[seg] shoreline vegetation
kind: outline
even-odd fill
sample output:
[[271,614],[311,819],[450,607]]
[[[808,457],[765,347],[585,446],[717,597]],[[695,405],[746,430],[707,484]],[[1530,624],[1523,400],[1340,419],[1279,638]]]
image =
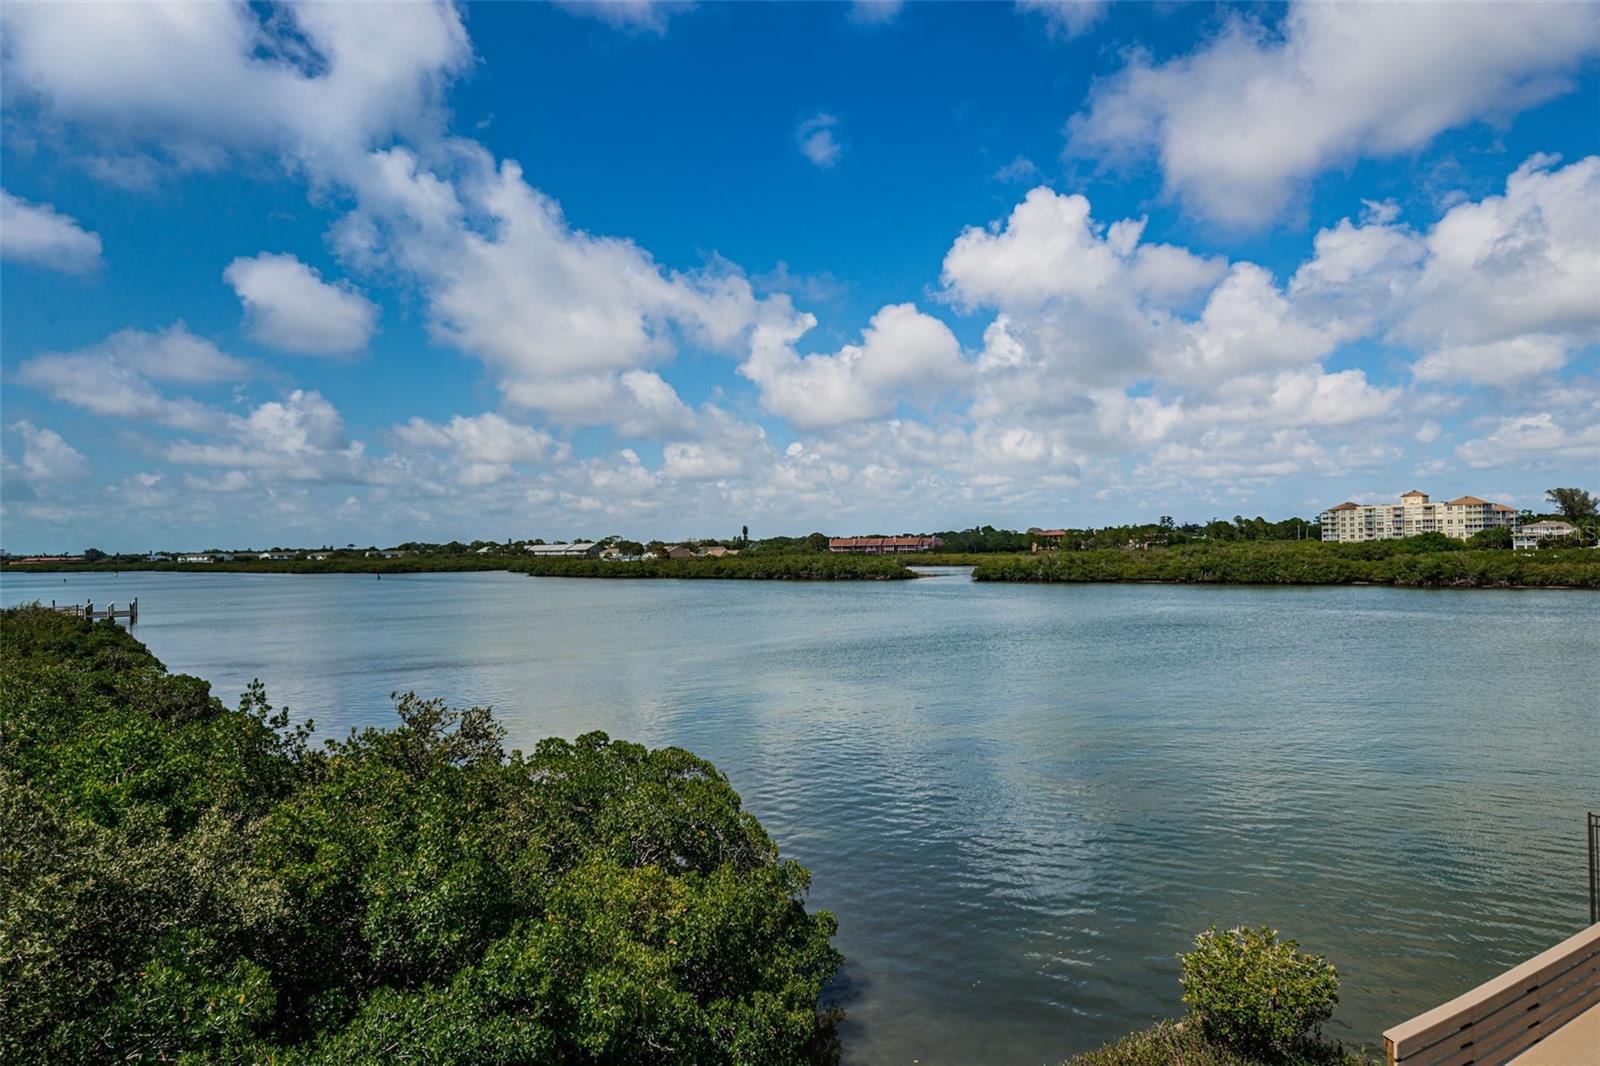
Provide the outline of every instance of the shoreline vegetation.
[[456,1064],[538,1062],[837,1063],[839,1011],[825,1000],[843,957],[831,946],[835,917],[805,907],[810,874],[780,851],[714,765],[680,748],[649,749],[596,734],[541,740],[531,752],[506,751],[490,710],[397,695],[395,727],[364,729],[313,747],[311,723],[293,727],[257,683],[229,710],[199,677],[170,674],[139,640],[113,622],[92,623],[34,607],[0,611],[0,899],[0,1061],[421,1062]]
[[1543,550],[1530,552],[1437,548],[1396,540],[1346,544],[1276,542],[1224,545],[1189,545],[1133,551],[1050,552],[971,561],[974,581],[1030,583],[1117,583],[1124,582],[1265,585],[1383,585],[1425,588],[1535,588],[1600,589],[1600,552],[1592,549]]
[[590,559],[549,559],[521,563],[509,569],[529,576],[622,579],[656,579],[660,578],[829,581],[844,580],[913,580],[917,575],[906,566],[902,558],[886,556],[808,553],[804,554],[735,556],[699,559],[664,559],[618,562]]
[[1600,589],[1600,550],[1575,548],[1520,551],[1479,548],[1435,534],[1410,539],[1345,544],[1275,540],[1191,543],[1137,548],[1097,548],[1019,553],[938,552],[884,556],[829,553],[825,551],[754,552],[720,557],[615,561],[587,558],[532,559],[520,554],[411,554],[398,558],[337,557],[323,560],[235,560],[200,564],[119,560],[5,566],[4,573],[157,572],[295,574],[395,574],[506,571],[535,577],[833,581],[914,579],[916,567],[973,567],[973,581],[1004,583],[1145,583],[1258,585],[1383,585],[1426,588],[1531,588]]
[[1165,1020],[1145,1029],[1131,1033],[1098,1049],[1077,1055],[1066,1061],[1062,1066],[1382,1066],[1383,1058],[1375,1051],[1333,1043],[1311,1042],[1283,1053],[1265,1055],[1237,1050],[1217,1041],[1207,1039],[1194,1022]]

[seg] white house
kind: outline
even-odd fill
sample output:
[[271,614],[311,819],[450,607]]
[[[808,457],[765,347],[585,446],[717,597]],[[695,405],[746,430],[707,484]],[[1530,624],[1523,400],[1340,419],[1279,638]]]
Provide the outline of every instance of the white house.
[[546,558],[557,557],[585,557],[598,555],[600,548],[596,542],[576,542],[538,545],[527,545],[525,549],[536,557]]
[[1563,538],[1572,536],[1577,530],[1570,523],[1554,520],[1545,520],[1522,526],[1513,533],[1513,547],[1519,550],[1529,550],[1537,548],[1542,539],[1549,538]]

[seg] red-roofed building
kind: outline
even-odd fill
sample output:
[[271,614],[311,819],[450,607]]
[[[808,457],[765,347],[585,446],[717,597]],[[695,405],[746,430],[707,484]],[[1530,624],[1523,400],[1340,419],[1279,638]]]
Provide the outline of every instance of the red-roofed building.
[[1034,552],[1054,550],[1059,549],[1062,540],[1066,535],[1067,531],[1063,529],[1055,529],[1043,530],[1031,527],[1028,531],[1030,538],[1030,550]]
[[829,551],[833,553],[866,554],[880,555],[925,552],[941,546],[943,542],[940,538],[931,536],[896,536],[892,537],[849,537],[829,539]]

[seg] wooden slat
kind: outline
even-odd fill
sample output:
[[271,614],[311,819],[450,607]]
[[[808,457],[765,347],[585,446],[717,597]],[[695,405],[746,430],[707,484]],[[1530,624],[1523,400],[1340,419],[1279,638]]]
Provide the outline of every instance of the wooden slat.
[[1600,955],[1600,922],[1550,949],[1449,1002],[1386,1031],[1384,1037],[1391,1064],[1416,1061],[1417,1056],[1444,1042],[1440,1059],[1462,1049],[1462,1045],[1476,1042],[1475,1032],[1484,1021],[1491,1021],[1491,1029],[1498,1026],[1496,1015],[1571,971]]
[[1458,1048],[1489,1045],[1498,1030],[1516,1022],[1530,1007],[1537,1007],[1542,999],[1578,980],[1593,980],[1600,965],[1600,951],[1566,960],[1566,968],[1548,967],[1533,979],[1480,1004],[1433,1027],[1424,1039],[1412,1039],[1397,1047],[1397,1061],[1407,1063],[1426,1053],[1428,1063],[1437,1063]]
[[[1549,1011],[1539,1022],[1522,1031],[1515,1039],[1496,1049],[1496,1061],[1508,1062],[1541,1041],[1553,1038],[1563,1026],[1589,1009],[1600,1003],[1600,985],[1591,983],[1588,988],[1575,987],[1571,989],[1556,1002],[1546,1004]],[[1600,1049],[1595,1049],[1596,1061],[1600,1061]]]
[[1548,984],[1529,1004],[1507,1013],[1490,1029],[1475,1031],[1470,1044],[1453,1053],[1445,1053],[1449,1043],[1436,1046],[1409,1061],[1426,1061],[1427,1066],[1472,1066],[1476,1063],[1501,1063],[1511,1060],[1562,1026],[1566,1019],[1600,1003],[1600,960],[1592,960],[1578,972],[1563,976],[1561,983]]

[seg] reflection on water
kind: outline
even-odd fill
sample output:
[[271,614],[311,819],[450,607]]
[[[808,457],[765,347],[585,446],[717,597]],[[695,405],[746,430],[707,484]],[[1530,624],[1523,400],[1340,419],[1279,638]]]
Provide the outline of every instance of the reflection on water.
[[976,585],[950,573],[912,583],[584,582],[493,574],[391,576],[161,575],[5,575],[4,600],[142,600],[137,634],[173,669],[199,674],[229,698],[259,675],[274,699],[329,733],[392,720],[388,692],[407,689],[495,707],[516,745],[596,729],[654,745],[679,744],[715,761],[787,852],[813,869],[812,904],[839,914],[848,1062],[1052,1062],[1180,1009],[1174,956],[1206,924],[1272,923],[1337,962],[1345,984],[1335,1034],[1362,1041],[1572,933],[1586,920],[1583,810],[1600,806],[1600,597],[1574,592]]

